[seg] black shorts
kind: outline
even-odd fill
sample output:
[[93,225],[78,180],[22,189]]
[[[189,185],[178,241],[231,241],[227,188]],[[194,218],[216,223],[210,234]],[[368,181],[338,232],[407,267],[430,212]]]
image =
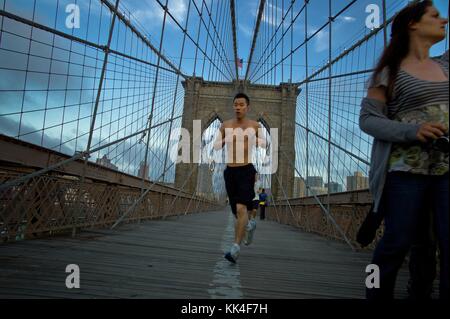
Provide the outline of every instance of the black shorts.
[[233,213],[236,216],[237,212],[236,204],[246,205],[248,210],[253,210],[253,199],[255,196],[254,189],[256,169],[254,167],[252,163],[247,165],[238,167],[229,167],[228,165],[224,172],[224,177],[226,190],[229,198],[229,202]]
[[253,200],[253,209],[256,210],[259,208],[259,202],[261,201],[257,200]]

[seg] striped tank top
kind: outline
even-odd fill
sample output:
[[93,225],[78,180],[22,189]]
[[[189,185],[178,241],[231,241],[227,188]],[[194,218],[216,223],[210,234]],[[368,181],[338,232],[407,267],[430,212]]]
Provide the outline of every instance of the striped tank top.
[[[427,122],[438,122],[444,124],[448,132],[449,120],[449,92],[448,69],[448,52],[442,57],[432,59],[439,64],[447,77],[447,81],[436,82],[418,79],[405,71],[400,70],[395,79],[393,94],[393,98],[387,104],[387,114],[390,119],[406,123],[421,124]],[[393,143],[389,160],[388,171],[399,171],[408,172],[416,174],[435,175],[442,175],[448,172],[449,164],[448,153],[443,152],[434,148],[431,143],[422,143],[418,141],[413,143]],[[388,80],[388,71],[386,67],[379,75],[376,83],[369,83],[369,87],[387,86]]]

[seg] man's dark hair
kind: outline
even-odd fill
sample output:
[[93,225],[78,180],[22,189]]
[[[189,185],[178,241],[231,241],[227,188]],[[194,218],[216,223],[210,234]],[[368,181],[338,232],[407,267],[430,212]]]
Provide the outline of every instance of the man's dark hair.
[[236,99],[240,98],[244,98],[246,101],[248,106],[250,103],[250,101],[248,96],[244,93],[237,93],[234,98],[233,101],[233,103]]
[[262,192],[265,192],[265,190],[266,189],[262,188]]

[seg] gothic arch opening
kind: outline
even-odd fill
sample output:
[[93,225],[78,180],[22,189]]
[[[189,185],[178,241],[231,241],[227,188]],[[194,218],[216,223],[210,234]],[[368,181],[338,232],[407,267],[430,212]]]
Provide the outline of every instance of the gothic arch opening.
[[201,138],[201,143],[198,168],[197,181],[197,195],[213,200],[217,200],[221,202],[224,202],[226,198],[226,192],[223,177],[223,172],[226,165],[224,157],[224,152],[222,152],[222,159],[220,160],[215,159],[213,145],[215,139],[222,122],[221,118],[217,115],[208,121],[208,125],[203,131]]

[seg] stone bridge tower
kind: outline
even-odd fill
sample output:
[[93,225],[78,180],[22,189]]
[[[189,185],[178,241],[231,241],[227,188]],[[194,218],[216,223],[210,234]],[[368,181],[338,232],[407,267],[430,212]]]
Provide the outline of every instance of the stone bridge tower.
[[[202,132],[217,118],[222,122],[234,117],[232,104],[234,95],[239,92],[246,93],[250,99],[250,110],[247,116],[251,119],[264,121],[270,133],[270,128],[278,128],[278,146],[279,152],[273,155],[278,157],[278,169],[272,177],[271,191],[275,198],[284,198],[284,194],[278,183],[280,181],[288,197],[292,197],[294,178],[295,148],[294,144],[295,134],[296,100],[300,92],[296,85],[288,83],[282,83],[278,86],[250,84],[244,81],[235,81],[231,83],[217,82],[208,82],[199,77],[189,77],[183,84],[185,91],[183,115],[181,125],[190,132],[192,139],[193,133],[193,120],[201,120]],[[198,163],[180,163],[176,165],[175,186],[180,188],[184,185],[184,189],[188,192],[194,192],[197,184],[198,168]],[[191,161],[194,147],[191,146]]]

